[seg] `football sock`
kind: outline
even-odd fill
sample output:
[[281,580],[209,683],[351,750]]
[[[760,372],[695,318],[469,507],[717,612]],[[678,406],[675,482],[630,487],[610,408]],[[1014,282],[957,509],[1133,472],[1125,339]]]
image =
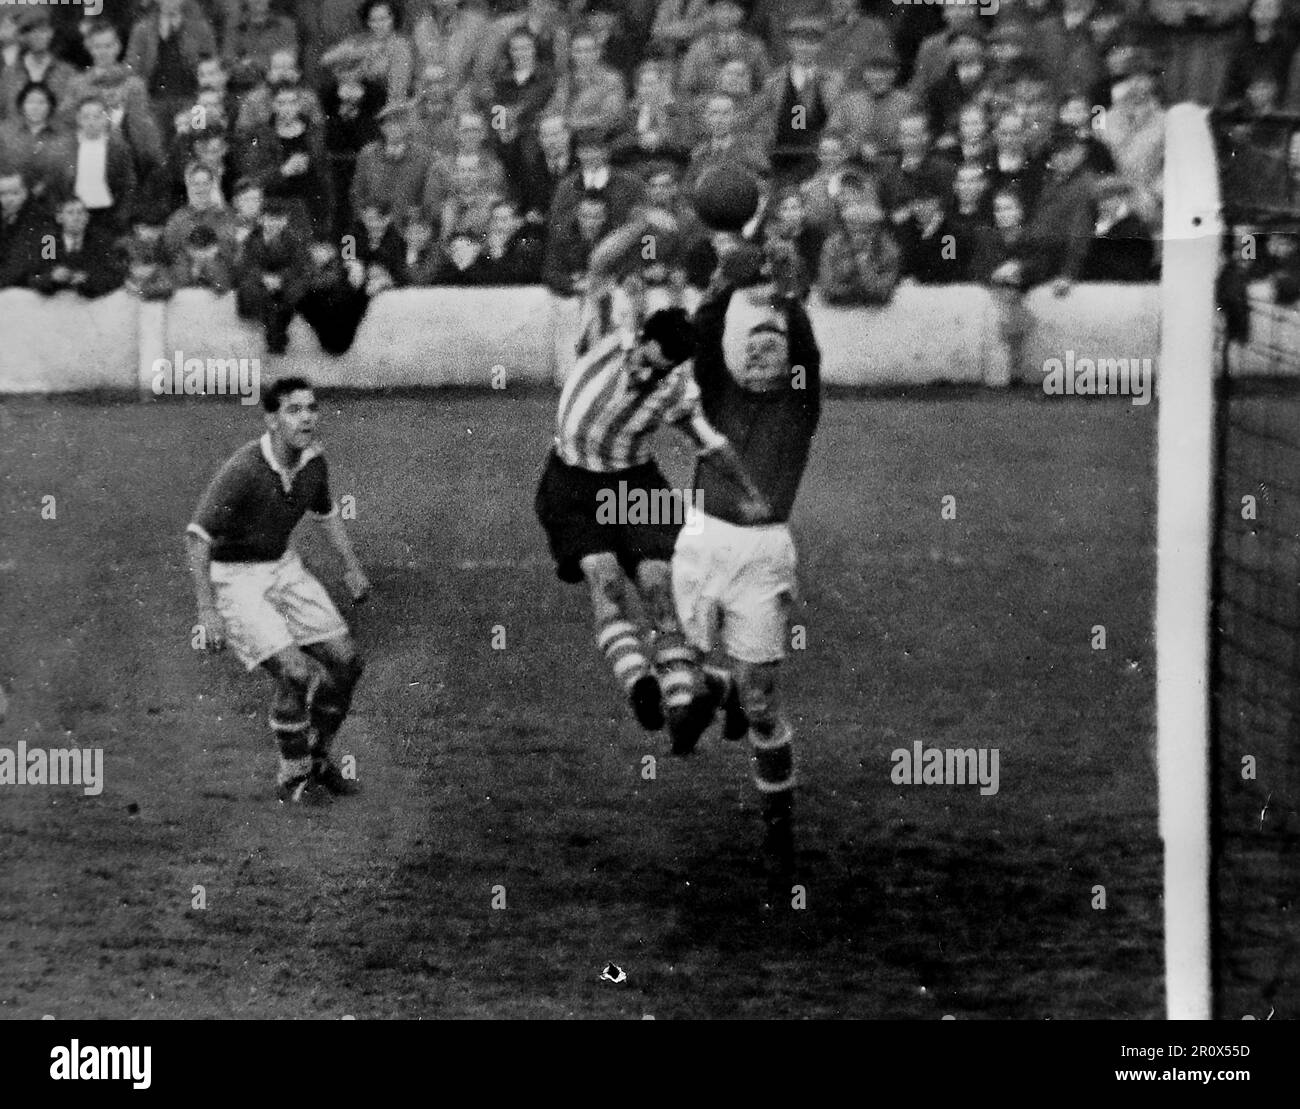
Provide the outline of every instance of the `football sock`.
[[627,692],[631,692],[633,686],[650,672],[650,666],[635,626],[632,622],[617,617],[606,622],[599,628],[597,640],[600,649],[610,663],[616,678]]
[[655,641],[655,666],[663,693],[665,711],[670,713],[687,709],[702,684],[695,651],[686,641],[682,631],[658,631]]
[[775,795],[788,792],[794,787],[793,752],[793,729],[787,722],[751,721],[749,737],[752,751],[754,780],[759,791],[765,795]]
[[310,723],[305,713],[297,717],[288,716],[282,708],[278,713],[272,713],[269,722],[277,741],[280,756],[279,763],[278,781],[283,784],[308,774],[312,767],[310,744]]

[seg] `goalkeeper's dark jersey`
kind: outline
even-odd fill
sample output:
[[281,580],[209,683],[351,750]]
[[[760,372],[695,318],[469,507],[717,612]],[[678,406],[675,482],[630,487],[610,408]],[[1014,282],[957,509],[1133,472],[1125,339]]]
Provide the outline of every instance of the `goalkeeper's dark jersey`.
[[[773,508],[772,522],[785,522],[791,514],[796,493],[806,467],[812,441],[820,416],[820,354],[807,313],[796,299],[783,299],[777,310],[786,322],[791,370],[786,386],[770,392],[755,392],[739,386],[726,367],[723,338],[732,291],[727,289],[708,296],[695,313],[697,340],[694,370],[707,420],[730,441],[751,476]],[[695,489],[701,492],[704,513],[744,527],[737,508],[744,495],[710,457],[703,457],[696,468]],[[801,378],[792,368],[803,367]]]

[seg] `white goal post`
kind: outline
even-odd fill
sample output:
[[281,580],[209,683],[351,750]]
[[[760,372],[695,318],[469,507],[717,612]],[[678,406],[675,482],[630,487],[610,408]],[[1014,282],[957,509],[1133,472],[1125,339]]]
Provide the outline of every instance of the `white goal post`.
[[1215,288],[1221,252],[1222,226],[1218,163],[1207,109],[1184,103],[1167,112],[1166,133],[1158,421],[1158,556],[1155,623],[1157,660],[1157,749],[1160,834],[1163,842],[1164,944],[1168,1019],[1209,1019],[1211,1015],[1210,856],[1210,689],[1211,573],[1214,504],[1214,359],[1216,324]]

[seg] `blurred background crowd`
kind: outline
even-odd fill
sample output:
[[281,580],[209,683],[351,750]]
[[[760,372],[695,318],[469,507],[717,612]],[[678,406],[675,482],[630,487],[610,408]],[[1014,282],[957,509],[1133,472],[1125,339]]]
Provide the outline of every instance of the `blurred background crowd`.
[[[188,285],[236,295],[241,314],[264,325],[270,350],[283,349],[294,313],[309,319],[327,349],[345,350],[370,299],[395,286],[545,284],[564,297],[581,294],[593,245],[645,204],[674,212],[677,228],[628,261],[626,279],[679,297],[709,280],[715,245],[689,204],[694,182],[717,164],[742,165],[761,179],[764,201],[745,236],[793,248],[803,289],[836,304],[884,304],[899,283],[987,283],[1011,290],[1088,281],[1150,281],[1158,274],[1165,106],[1185,99],[1234,111],[1242,162],[1294,180],[1300,157],[1295,131],[1252,124],[1300,108],[1300,8],[1285,0],[987,0],[948,4],[863,0],[107,0],[97,17],[76,4],[0,5],[0,286],[99,296],[124,286],[142,298],[163,298]],[[1275,279],[1283,297],[1296,293],[1295,234],[1285,227],[1266,233],[1250,276]]]

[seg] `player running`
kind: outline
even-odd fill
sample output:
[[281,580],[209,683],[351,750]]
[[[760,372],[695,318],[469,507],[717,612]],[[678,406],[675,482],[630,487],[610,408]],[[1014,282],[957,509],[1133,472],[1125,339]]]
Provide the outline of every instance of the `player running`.
[[325,590],[287,544],[296,525],[307,512],[323,523],[325,535],[344,563],[346,584],[354,599],[361,600],[371,588],[351,545],[330,494],[326,463],[317,436],[320,410],[311,384],[301,377],[286,377],[274,382],[264,395],[266,434],[239,449],[218,472],[203,495],[186,533],[187,553],[197,595],[198,615],[209,648],[220,650],[228,643],[250,672],[261,665],[276,684],[269,720],[280,751],[277,795],[282,803],[316,803],[357,789],[330,757],[330,746],[349,709],[362,664],[348,628]]
[[[732,512],[747,520],[769,511],[729,443],[705,419],[689,361],[697,340],[688,314],[678,307],[653,312],[637,330],[619,326],[609,311],[596,311],[594,331],[587,331],[587,347],[566,379],[559,401],[554,444],[538,486],[535,507],[563,582],[588,584],[599,646],[628,695],[637,720],[646,730],[697,731],[703,683],[695,653],[685,642],[672,600],[670,560],[683,519],[611,520],[600,510],[617,490],[620,503],[686,504],[680,490],[675,498],[652,456],[652,436],[663,426],[675,426],[692,439],[714,473],[723,474],[742,491],[732,494]],[[605,300],[621,261],[641,247],[644,237],[675,228],[670,214],[646,209],[602,241],[591,255],[589,301]],[[631,607],[634,581],[654,630],[653,649],[649,651]]]
[[[725,734],[735,740],[748,733],[765,829],[763,859],[773,891],[788,883],[795,867],[792,828],[793,729],[777,701],[777,673],[786,651],[788,610],[796,585],[796,553],[788,522],[820,416],[820,354],[807,313],[796,294],[795,265],[790,251],[769,252],[770,275],[762,276],[763,256],[755,247],[736,245],[724,258],[694,317],[697,342],[693,368],[709,423],[729,439],[771,508],[766,517],[754,519],[745,512],[729,473],[704,456],[698,462],[694,485],[703,496],[701,527],[679,534],[672,565],[674,594],[680,622],[692,646],[707,654],[718,640],[730,661],[730,673],[709,668],[705,727],[718,703],[726,704],[738,691],[740,709],[728,707]],[[686,753],[699,736],[686,735],[678,753]]]

